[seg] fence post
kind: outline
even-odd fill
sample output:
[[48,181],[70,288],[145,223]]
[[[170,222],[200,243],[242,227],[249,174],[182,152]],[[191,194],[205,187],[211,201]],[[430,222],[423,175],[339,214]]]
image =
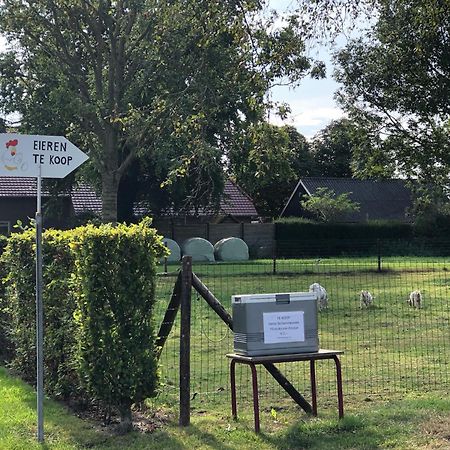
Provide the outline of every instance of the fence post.
[[[164,272],[167,273],[168,269],[167,264],[168,260],[167,256],[164,256]],[[167,249],[168,247],[166,241],[164,244]]]
[[180,409],[179,426],[188,426],[190,423],[190,343],[191,321],[191,301],[192,279],[192,256],[184,256],[182,259],[182,274],[181,297],[181,301],[180,305],[181,309],[180,351],[180,378],[179,382],[180,392]]
[[272,245],[272,253],[273,265],[273,269],[272,271],[274,275],[275,275],[277,271],[276,262],[277,255],[276,254],[276,240],[273,240]]
[[378,272],[381,272],[382,270],[381,250],[381,248],[380,239],[377,239],[377,256]]

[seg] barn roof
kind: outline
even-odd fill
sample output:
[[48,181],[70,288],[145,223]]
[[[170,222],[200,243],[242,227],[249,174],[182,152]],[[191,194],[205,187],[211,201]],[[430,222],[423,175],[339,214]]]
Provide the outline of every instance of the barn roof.
[[387,180],[362,180],[346,178],[302,177],[299,181],[281,214],[282,217],[297,216],[297,217],[305,215],[300,206],[300,197],[305,195],[310,196],[314,194],[318,188],[327,188],[333,190],[337,196],[344,193],[350,193],[349,198],[353,201],[359,203],[360,210],[349,215],[345,219],[346,222],[360,222],[368,220],[395,220],[408,221],[407,212],[412,206],[412,195],[410,190],[406,185],[404,180],[395,179]]
[[[239,217],[246,216],[257,217],[257,212],[253,203],[249,196],[230,180],[225,181],[224,193],[220,202],[220,214]],[[36,197],[37,183],[35,178],[23,177],[0,177],[0,197],[18,198],[31,197]],[[72,203],[76,214],[88,211],[101,214],[102,206],[101,199],[90,185],[84,183],[80,183],[72,188],[70,195],[72,199]],[[209,215],[212,211],[202,210],[199,215]],[[42,194],[44,197],[49,196],[48,192],[43,190]],[[60,196],[69,196],[69,193],[63,194]],[[140,213],[145,212],[137,207]]]
[[224,193],[220,203],[220,209],[224,214],[234,216],[257,216],[258,214],[251,198],[238,186],[230,180],[226,180],[224,188]]
[[[7,198],[35,198],[37,195],[37,183],[36,178],[24,177],[0,177],[0,197]],[[62,197],[71,196],[74,209],[76,214],[88,211],[96,213],[101,213],[101,200],[92,187],[84,183],[80,183],[72,188],[71,193],[64,193],[58,194]],[[42,197],[49,197],[50,193],[43,188],[42,193]]]
[[[221,200],[220,198],[219,210],[210,207],[199,208],[196,212],[193,208],[187,212],[182,213],[182,215],[195,216],[201,216],[199,217],[216,215],[238,217],[258,217],[258,214],[251,198],[238,186],[232,181],[228,179],[225,181],[223,194]],[[135,205],[134,209],[136,216],[143,216],[149,213],[148,207],[146,207],[144,203]],[[180,215],[170,207],[163,211],[162,216],[173,217]]]

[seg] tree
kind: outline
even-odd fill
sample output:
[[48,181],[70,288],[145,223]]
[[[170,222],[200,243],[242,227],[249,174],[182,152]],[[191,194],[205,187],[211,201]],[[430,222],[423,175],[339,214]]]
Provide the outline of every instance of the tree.
[[313,157],[318,169],[320,176],[333,177],[351,177],[352,173],[351,164],[356,135],[356,130],[352,122],[345,118],[333,121],[313,138],[312,151]]
[[300,177],[314,174],[314,164],[309,149],[309,145],[305,138],[292,127],[286,126],[280,127],[263,122],[250,128],[236,150],[230,154],[230,171],[237,182],[252,198],[260,215],[272,217],[277,217],[288,199]]
[[447,183],[450,166],[450,135],[449,131],[450,109],[450,67],[449,63],[450,47],[450,3],[436,0],[399,2],[377,0],[377,21],[371,33],[350,43],[336,57],[338,65],[337,78],[343,85],[338,98],[350,117],[366,132],[367,140],[378,144],[367,147],[365,152],[360,149],[358,157],[360,169],[370,175],[373,158],[390,167],[394,166],[397,174],[420,180],[427,184],[432,181],[442,185]]
[[335,192],[333,190],[326,188],[318,188],[314,194],[305,200],[300,201],[302,208],[311,213],[319,220],[326,222],[333,222],[346,215],[359,210],[359,204],[349,199],[350,193],[344,193],[336,196]]
[[19,112],[22,117],[21,131],[65,135],[89,152],[91,166],[86,169],[101,185],[104,221],[115,221],[117,217],[117,193],[121,181],[136,159],[151,160],[165,186],[173,187],[185,179],[183,190],[192,192],[197,205],[209,202],[218,192],[209,181],[209,171],[223,175],[224,158],[236,133],[262,117],[267,106],[265,95],[275,80],[286,79],[296,83],[310,69],[310,61],[303,55],[304,47],[295,21],[290,21],[283,29],[271,27],[276,17],[259,14],[265,4],[250,0],[241,2],[216,0],[204,2],[141,0],[121,0],[116,2],[44,0],[27,3],[16,0],[5,0],[0,7],[0,28],[20,51],[3,54],[0,59],[0,106],[4,113]]

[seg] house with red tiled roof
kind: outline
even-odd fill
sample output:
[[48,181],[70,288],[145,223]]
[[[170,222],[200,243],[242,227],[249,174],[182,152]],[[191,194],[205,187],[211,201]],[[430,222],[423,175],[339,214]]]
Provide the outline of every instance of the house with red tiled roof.
[[[246,194],[232,181],[228,180],[225,184],[224,193],[220,202],[219,210],[210,210],[206,208],[195,213],[187,213],[182,216],[168,212],[162,217],[157,218],[155,222],[163,220],[170,220],[176,223],[218,223],[227,222],[248,223],[258,218],[258,214],[250,197]],[[81,183],[73,187],[70,192],[65,192],[58,194],[58,209],[52,208],[49,201],[51,197],[49,192],[43,190],[42,195],[44,210],[44,223],[45,227],[66,228],[72,226],[76,217],[87,214],[100,216],[102,207],[101,199],[90,185]],[[36,196],[37,186],[35,178],[19,177],[0,177],[0,233],[6,234],[11,231],[14,224],[19,220],[23,223],[28,223],[29,218],[34,218],[36,209]],[[135,205],[135,214],[137,218],[152,214],[142,205]],[[44,208],[47,203],[47,212]]]
[[[256,220],[259,216],[252,200],[244,191],[231,180],[226,180],[224,186],[224,191],[218,208],[200,208],[196,211],[192,209],[184,212],[175,212],[170,208],[160,214],[154,221],[156,223],[168,222],[169,221],[175,224],[181,224],[212,223],[216,224],[225,222],[240,223],[249,223]],[[136,217],[142,217],[146,215],[153,215],[142,204],[134,208]]]
[[[37,198],[37,183],[35,178],[23,177],[0,177],[0,234],[7,234],[12,231],[14,225],[19,220],[26,225],[30,219],[35,217]],[[49,202],[51,195],[44,188],[42,194],[42,199],[44,214],[44,225],[47,227],[66,228],[72,224],[71,219],[84,214],[100,215],[101,211],[101,200],[95,192],[92,187],[86,184],[80,184],[73,187],[71,191],[58,194],[58,208],[52,208]]]

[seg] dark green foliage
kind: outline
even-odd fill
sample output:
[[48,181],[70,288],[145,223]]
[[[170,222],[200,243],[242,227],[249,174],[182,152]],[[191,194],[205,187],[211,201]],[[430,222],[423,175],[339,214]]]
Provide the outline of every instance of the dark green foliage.
[[[150,324],[154,295],[155,263],[165,250],[155,230],[149,227],[149,220],[138,225],[102,226],[89,225],[68,231],[48,230],[43,235],[44,324],[45,388],[47,393],[55,397],[78,399],[88,396],[111,408],[118,408],[125,418],[132,404],[154,394],[157,380],[157,371],[153,348],[153,332]],[[34,382],[36,373],[35,328],[35,254],[33,229],[13,234],[2,258],[2,265],[8,272],[6,286],[5,309],[8,319],[7,333],[8,343],[14,350],[10,364],[26,381]]]
[[290,126],[279,127],[268,123],[263,122],[251,128],[230,154],[230,169],[236,181],[253,200],[256,208],[260,215],[270,217],[277,217],[280,213],[295,186],[298,181],[299,176],[310,176],[316,174],[315,165],[306,138]]
[[352,172],[351,165],[353,148],[355,145],[355,139],[356,129],[354,124],[349,120],[345,118],[333,121],[315,136],[312,145],[312,153],[320,176],[331,177],[352,177]]
[[2,261],[1,256],[7,243],[7,239],[4,235],[0,235],[0,364],[6,359],[8,358],[9,350],[9,346],[7,337],[6,332],[6,326],[8,322],[8,316],[6,308],[5,299],[4,279],[6,275],[6,270],[5,266]]
[[292,219],[288,220],[279,219],[276,223],[276,240],[299,239],[375,239],[379,238],[392,239],[408,238],[413,236],[413,229],[411,225],[398,222],[373,222],[357,224],[325,223],[308,223],[303,220],[297,221]]
[[301,257],[313,255],[320,255],[324,257],[339,255],[405,255],[425,256],[448,255],[448,236],[450,232],[450,222],[448,218],[442,216],[440,219],[429,222],[421,221],[413,225],[399,222],[387,221],[376,221],[365,223],[317,223],[301,218],[297,219],[291,218],[277,220],[276,225],[277,257]]
[[[55,397],[68,398],[78,394],[80,383],[76,374],[74,357],[76,329],[73,317],[76,305],[73,293],[71,276],[74,266],[74,260],[68,245],[72,233],[50,230],[45,233],[43,242],[44,322],[45,374],[46,392]],[[3,259],[8,271],[7,286],[7,301],[10,324],[9,335],[14,352],[10,365],[28,381],[35,381],[36,364],[35,293],[35,269],[34,230],[29,230],[21,234],[17,233],[12,235]]]
[[[30,133],[65,135],[91,156],[82,169],[102,190],[104,221],[117,221],[117,193],[121,179],[127,174],[122,194],[147,203],[156,210],[165,204],[159,197],[168,197],[174,209],[204,206],[219,201],[223,186],[223,170],[234,138],[251,124],[262,120],[273,106],[266,94],[278,81],[296,83],[308,73],[316,77],[323,75],[323,70],[306,56],[301,30],[295,17],[280,24],[277,15],[266,10],[266,2],[211,0],[207,2],[160,1],[87,2],[40,0],[27,4],[17,0],[0,3],[0,26],[2,33],[15,48],[0,55],[0,108],[4,113],[19,112],[21,117],[21,130]],[[146,195],[148,183],[159,196]],[[139,161],[139,173],[134,172],[132,161]],[[121,210],[123,217],[130,216],[130,210]],[[161,192],[161,184],[165,181],[165,191]]]
[[447,183],[450,163],[448,150],[450,141],[448,128],[450,106],[448,93],[450,89],[449,65],[450,43],[449,37],[450,23],[450,5],[449,1],[427,0],[413,0],[406,2],[394,2],[386,0],[376,0],[376,20],[371,31],[364,36],[349,42],[345,48],[336,55],[338,66],[337,79],[343,86],[338,95],[338,100],[350,117],[365,133],[365,143],[354,151],[358,176],[367,177],[389,176],[393,169],[411,178],[422,180],[426,185],[432,180],[439,186]]
[[128,415],[132,403],[139,402],[155,394],[157,366],[153,348],[152,311],[155,295],[155,263],[164,251],[160,240],[158,241],[154,229],[150,229],[146,223],[128,227],[124,225],[95,227],[91,225],[79,229],[76,237],[77,241],[72,244],[76,258],[76,291],[78,307],[76,317],[79,332],[77,354],[79,374],[84,384],[91,393],[108,405],[117,407],[124,418]]

